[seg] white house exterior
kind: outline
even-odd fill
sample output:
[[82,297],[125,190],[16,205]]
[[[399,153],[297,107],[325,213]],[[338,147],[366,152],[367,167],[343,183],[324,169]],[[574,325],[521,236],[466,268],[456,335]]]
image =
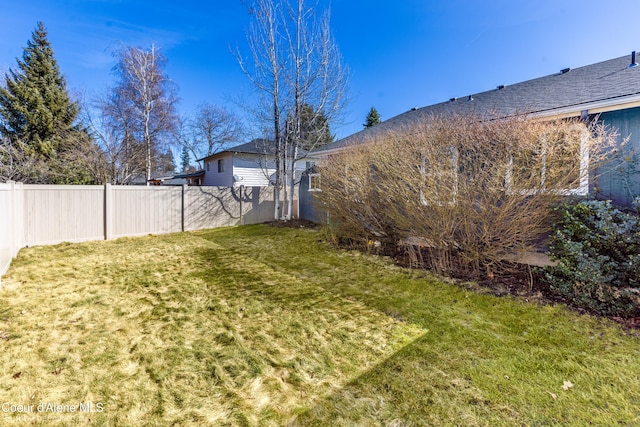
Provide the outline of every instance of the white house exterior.
[[[247,143],[236,146],[202,159],[204,171],[204,176],[201,183],[206,186],[223,186],[227,187],[243,185],[247,187],[254,186],[268,186],[275,172],[275,161],[271,144],[266,143],[265,140],[258,139]],[[306,167],[305,160],[299,160],[296,166],[296,176],[297,180]]]
[[227,187],[243,185],[248,186],[269,186],[269,178],[275,171],[273,155],[267,152],[267,148],[262,140],[254,140],[254,141],[233,147],[202,159],[203,163],[204,175],[201,185],[210,186],[222,186]]

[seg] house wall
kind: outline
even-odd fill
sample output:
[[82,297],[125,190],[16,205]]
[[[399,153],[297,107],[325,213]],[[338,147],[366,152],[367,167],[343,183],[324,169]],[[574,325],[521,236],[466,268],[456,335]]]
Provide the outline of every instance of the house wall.
[[[267,186],[270,184],[269,177],[275,173],[275,163],[273,159],[266,159],[264,155],[259,154],[241,153],[221,153],[205,160],[204,165],[205,174],[202,183],[205,186],[237,186],[242,185],[247,186]],[[307,161],[304,159],[297,162],[296,167],[296,178],[299,179],[300,175],[306,168]],[[217,172],[217,163],[218,159],[224,159],[225,163],[225,170],[222,174]],[[236,182],[234,176],[240,177],[240,180]]]
[[610,199],[617,205],[630,207],[634,197],[640,195],[640,107],[602,113],[598,119],[605,124],[617,130],[619,143],[628,137],[629,139],[627,146],[610,156],[610,161],[596,171],[596,181],[594,191],[598,198]]
[[256,186],[269,186],[269,176],[275,173],[275,169],[261,170],[263,169],[252,168],[234,167],[234,175],[235,175],[241,178],[235,185]]
[[301,177],[299,188],[299,194],[298,198],[299,202],[299,218],[318,223],[322,223],[326,218],[326,213],[322,212],[314,198],[317,193],[314,191],[310,191],[310,177],[309,173],[303,173]]
[[[233,186],[233,154],[224,152],[206,159],[204,163],[204,168],[205,172],[203,181],[203,185],[208,186]],[[224,172],[220,173],[218,171],[218,159],[224,159]]]
[[235,185],[256,186],[269,186],[269,177],[275,173],[275,165],[273,160],[267,161],[263,155],[249,154],[242,154],[238,153],[233,156],[233,174],[241,178]]

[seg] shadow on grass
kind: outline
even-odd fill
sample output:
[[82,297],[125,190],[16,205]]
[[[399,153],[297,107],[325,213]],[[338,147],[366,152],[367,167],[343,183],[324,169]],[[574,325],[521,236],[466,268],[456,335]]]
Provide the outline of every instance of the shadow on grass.
[[[480,414],[489,420],[493,406],[467,378],[457,376],[461,361],[455,357],[460,346],[482,354],[482,348],[474,344],[470,336],[468,342],[456,341],[460,334],[452,331],[446,332],[447,328],[460,329],[457,325],[431,318],[429,326],[417,327],[402,321],[403,313],[346,295],[341,295],[314,284],[301,284],[301,280],[295,276],[247,258],[231,249],[209,249],[197,253],[208,266],[201,274],[212,282],[219,282],[217,288],[219,297],[246,305],[238,308],[244,315],[235,327],[246,332],[250,330],[244,316],[260,316],[267,311],[283,318],[291,317],[280,325],[285,330],[273,330],[274,325],[263,324],[260,332],[270,337],[282,347],[281,334],[289,334],[296,343],[290,343],[295,355],[279,357],[292,357],[296,362],[286,367],[292,378],[305,378],[309,372],[319,376],[341,378],[339,383],[334,382],[330,388],[307,389],[311,384],[294,384],[293,389],[307,395],[306,399],[292,407],[284,417],[290,419],[291,414],[297,414],[290,425],[352,425],[356,423],[401,420],[410,424],[422,424],[427,418],[463,421]],[[397,351],[381,353],[373,358],[365,344],[361,347],[359,341],[364,331],[343,330],[344,322],[355,322],[371,316],[371,312],[377,313],[376,319],[414,331],[401,345],[396,345]],[[255,358],[272,350],[252,348]],[[286,366],[278,362],[279,356],[272,353],[269,364]],[[357,325],[370,328],[373,334],[379,325]],[[442,393],[446,393],[447,404],[441,404]],[[317,334],[325,335],[316,343]],[[306,406],[311,402],[316,402],[312,407]],[[346,363],[339,360],[352,359]],[[324,340],[329,345],[322,347]],[[458,413],[452,418],[452,411]]]
[[558,347],[549,343],[558,339],[550,326],[547,344],[544,335],[527,342],[526,336],[520,339],[481,336],[482,332],[459,325],[435,324],[421,336],[369,369],[360,373],[338,390],[297,412],[288,422],[289,426],[325,425],[330,426],[375,425],[407,426],[428,425],[589,425],[636,425],[640,420],[637,410],[640,394],[634,379],[638,372],[632,351],[614,347],[604,348],[595,343],[592,350],[570,346]]
[[456,361],[448,359],[448,353],[437,354],[430,333],[428,332],[346,384],[338,391],[322,399],[309,408],[297,414],[287,425],[294,426],[323,425],[341,426],[354,425],[459,425],[496,424],[510,419],[513,423],[519,418],[515,412],[494,403],[475,386],[470,378],[456,376]]
[[[336,295],[317,285],[300,279],[285,270],[275,268],[227,247],[216,247],[215,241],[213,247],[197,249],[190,256],[198,258],[202,269],[194,274],[204,285],[203,290],[213,299],[211,321],[224,326],[225,331],[217,330],[213,338],[218,342],[216,359],[210,362],[217,372],[221,372],[219,386],[237,395],[231,405],[238,411],[251,414],[256,420],[270,417],[269,412],[275,411],[282,424],[305,405],[337,390],[368,366],[374,366],[398,349],[410,343],[424,333],[423,329],[396,320],[355,300]],[[267,408],[253,406],[252,401],[269,401]],[[242,359],[250,359],[254,369],[250,372]]]
[[[578,318],[560,307],[537,306],[512,299],[475,294],[416,273],[402,271],[362,257],[322,248],[313,234],[261,227],[211,233],[204,238],[225,246],[224,250],[202,254],[209,264],[209,273],[238,278],[229,282],[227,290],[267,301],[327,324],[345,315],[357,320],[359,313],[377,313],[376,318],[415,327],[420,331],[390,352],[380,354],[365,365],[356,360],[334,388],[314,390],[306,396],[305,402],[287,410],[286,420],[292,425],[509,425],[587,424],[614,425],[640,421],[634,409],[640,401],[640,393],[635,380],[640,372],[634,355],[639,355],[637,342],[627,338],[616,328],[588,317]],[[238,264],[232,268],[214,265],[217,258],[237,257]],[[326,349],[323,356],[334,360],[355,355]],[[314,351],[314,342],[302,343],[292,350],[302,353]],[[575,388],[563,389],[563,382],[569,380],[576,384]],[[314,319],[318,312],[325,317]]]

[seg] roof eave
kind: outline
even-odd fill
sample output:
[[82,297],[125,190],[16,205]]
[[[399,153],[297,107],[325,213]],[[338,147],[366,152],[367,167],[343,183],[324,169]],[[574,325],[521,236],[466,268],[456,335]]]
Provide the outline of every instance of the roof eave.
[[610,111],[614,111],[638,107],[640,106],[640,93],[617,97],[568,106],[530,113],[529,116],[533,118],[563,118],[580,116],[584,111],[588,114],[597,114]]
[[[640,107],[640,93],[623,96],[573,105],[554,108],[546,110],[528,113],[527,116],[533,119],[558,119],[574,117],[579,117],[583,114],[598,114],[606,112],[626,109]],[[316,151],[311,153],[311,157],[318,157],[320,158],[347,150],[352,146],[350,145],[345,145],[336,148]]]

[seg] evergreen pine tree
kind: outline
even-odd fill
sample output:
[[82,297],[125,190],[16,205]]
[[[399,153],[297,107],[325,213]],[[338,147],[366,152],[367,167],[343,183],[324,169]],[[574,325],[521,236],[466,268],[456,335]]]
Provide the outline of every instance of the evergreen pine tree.
[[22,60],[17,59],[19,71],[11,70],[5,76],[5,87],[0,87],[0,133],[12,141],[22,141],[31,153],[49,158],[54,157],[61,144],[67,139],[78,140],[77,130],[72,127],[79,111],[78,105],[71,101],[67,91],[65,79],[61,74],[50,43],[47,38],[47,32],[42,22],[38,22],[37,27],[23,52]]
[[164,153],[158,152],[153,160],[155,172],[154,174],[158,176],[164,176],[171,175],[175,173],[176,167],[174,157],[171,149],[167,149]]
[[380,116],[375,107],[372,107],[366,117],[366,122],[362,125],[366,128],[368,128],[376,125],[382,122]]
[[183,172],[187,171],[190,165],[190,154],[188,149],[185,145],[182,150],[181,155],[181,164],[182,172]]
[[316,111],[312,105],[304,104],[301,112],[300,147],[305,150],[310,150],[319,148],[332,142],[334,138],[330,131],[328,120],[323,112]]

